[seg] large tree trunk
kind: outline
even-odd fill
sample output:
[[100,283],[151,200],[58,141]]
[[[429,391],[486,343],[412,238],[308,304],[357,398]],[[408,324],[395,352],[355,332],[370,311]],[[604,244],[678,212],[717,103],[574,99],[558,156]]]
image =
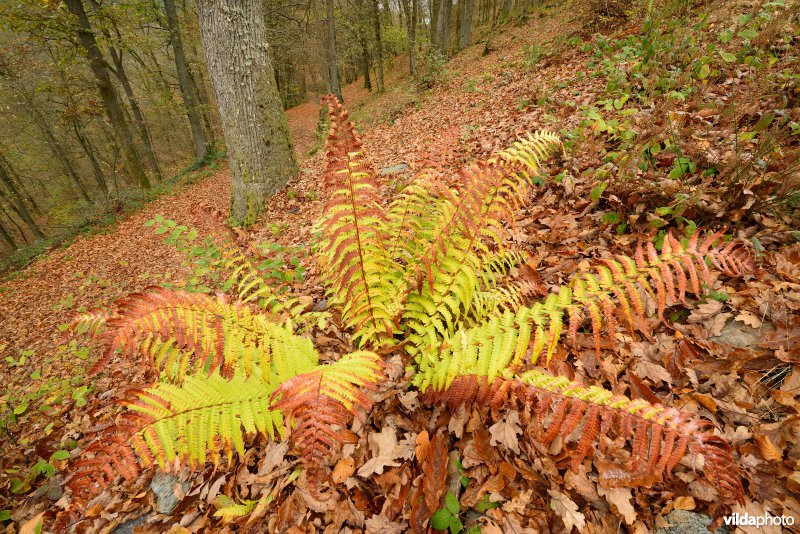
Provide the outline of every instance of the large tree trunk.
[[289,137],[288,127],[276,86],[266,35],[262,4],[261,0],[200,0],[199,7],[201,37],[221,119],[230,161],[232,180],[231,219],[236,224],[248,226],[255,222],[263,208],[266,196],[276,193],[298,170]]
[[195,155],[198,160],[203,160],[208,153],[208,142],[205,137],[202,121],[199,111],[198,100],[195,89],[190,77],[178,21],[174,0],[163,0],[167,17],[167,21],[180,89],[183,97],[185,109],[190,125],[195,148]]
[[459,49],[463,49],[470,44],[473,14],[474,8],[474,0],[460,0],[459,3],[463,6],[460,11],[462,15],[460,22]]
[[380,17],[379,0],[373,0],[373,19],[376,44],[377,60],[377,86],[378,92],[384,92],[384,76],[383,65],[382,42]]
[[338,60],[337,56],[334,15],[334,0],[326,0],[327,20],[328,46],[328,67],[331,93],[337,96],[340,102],[344,102],[339,81]]
[[447,56],[449,45],[449,37],[450,21],[452,9],[452,0],[441,0],[438,18],[437,19],[437,44],[440,52],[445,56]]
[[365,37],[361,36],[359,39],[362,55],[362,59],[361,63],[362,69],[362,73],[364,77],[364,86],[368,91],[372,91],[372,85],[370,77],[370,73],[369,50],[367,41]]
[[126,163],[127,170],[131,177],[143,188],[150,188],[150,183],[135,148],[132,135],[119,102],[117,94],[99,49],[81,0],[66,0],[67,9],[77,18],[78,25],[77,32],[81,45],[85,52],[108,117],[122,150]]

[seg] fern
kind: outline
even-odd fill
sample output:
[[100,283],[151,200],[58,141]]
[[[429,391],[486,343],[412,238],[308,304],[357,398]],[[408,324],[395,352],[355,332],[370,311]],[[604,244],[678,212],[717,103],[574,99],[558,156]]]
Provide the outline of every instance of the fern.
[[[678,410],[616,395],[597,386],[585,386],[534,368],[543,359],[548,363],[565,337],[575,343],[584,323],[591,331],[598,354],[606,335],[614,348],[617,326],[626,325],[633,335],[650,336],[645,313],[650,298],[661,321],[669,304],[686,303],[689,293],[699,300],[713,284],[716,271],[735,277],[754,271],[752,254],[737,242],[720,245],[721,232],[680,240],[668,234],[659,253],[651,240],[639,243],[631,257],[620,255],[605,257],[535,303],[531,299],[543,289],[511,275],[526,264],[527,256],[507,247],[507,232],[545,158],[561,146],[557,136],[546,132],[526,136],[487,160],[467,165],[452,176],[445,172],[451,158],[441,158],[435,169],[424,169],[385,207],[379,198],[379,183],[345,110],[334,98],[327,98],[331,125],[324,182],[328,200],[319,225],[322,235],[318,255],[331,306],[338,312],[341,327],[351,334],[355,351],[322,365],[311,339],[297,334],[296,325],[312,317],[296,300],[283,298],[264,281],[245,254],[232,244],[220,246],[214,267],[226,273],[231,298],[153,288],[120,300],[115,310],[82,315],[73,322],[77,332],[95,335],[105,347],[93,371],[100,372],[116,357],[139,357],[156,382],[149,388],[132,392],[123,414],[74,463],[68,484],[78,502],[86,502],[119,476],[129,481],[138,477],[143,466],[157,465],[166,470],[180,462],[197,468],[242,454],[250,436],[290,440],[317,495],[325,482],[325,469],[348,436],[347,426],[354,417],[364,418],[373,405],[373,392],[384,379],[380,353],[403,352],[409,356],[412,385],[426,404],[520,410],[528,437],[548,445],[560,436],[572,451],[571,468],[576,469],[596,449],[623,462],[600,473],[607,484],[648,484],[666,479],[684,455],[703,456],[703,473],[727,497],[742,501],[743,491],[730,447],[715,434],[714,424]],[[219,500],[217,515],[228,521],[249,512],[253,503]]]

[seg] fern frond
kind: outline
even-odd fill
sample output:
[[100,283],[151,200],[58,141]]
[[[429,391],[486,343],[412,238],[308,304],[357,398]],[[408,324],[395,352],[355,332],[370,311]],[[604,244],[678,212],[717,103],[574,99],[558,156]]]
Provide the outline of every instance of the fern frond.
[[89,335],[95,338],[99,337],[102,333],[108,320],[112,315],[108,310],[97,310],[95,311],[80,314],[73,319],[69,325],[71,330],[77,334],[82,335]]
[[[146,292],[132,294],[117,303],[118,310],[116,315],[107,321],[106,329],[101,338],[105,346],[104,355],[89,372],[94,374],[102,370],[118,351],[123,357],[135,354],[140,342],[145,342],[143,353],[146,367],[153,368],[158,363],[168,362],[178,355],[175,350],[181,351],[180,356],[186,358],[194,356],[199,364],[212,370],[221,367],[224,376],[231,376],[233,368],[239,360],[243,360],[248,369],[260,358],[259,346],[269,334],[269,324],[262,316],[254,316],[245,306],[228,304],[222,295],[215,297],[198,293],[179,292],[161,288],[149,288]],[[179,362],[182,368],[190,369],[188,362]]]
[[312,370],[283,382],[276,390],[274,408],[283,411],[290,429],[290,439],[303,458],[307,466],[312,469],[321,465],[342,442],[341,429],[345,429],[353,416],[369,411],[372,405],[372,399],[364,390],[374,390],[383,378],[381,357],[371,352],[361,351],[348,354],[335,363],[319,366]]
[[323,234],[319,256],[321,267],[330,288],[332,304],[340,305],[344,327],[352,329],[360,347],[370,342],[380,345],[388,342],[393,334],[392,310],[388,309],[396,291],[392,273],[399,273],[399,268],[386,254],[387,223],[378,197],[374,171],[360,150],[360,142],[338,101],[334,99],[328,102],[332,125],[328,143],[328,163],[325,180],[328,198],[321,223]]
[[260,434],[272,439],[283,433],[283,419],[280,412],[271,408],[273,390],[257,371],[247,377],[242,373],[237,373],[229,380],[216,373],[209,375],[202,373],[185,377],[181,385],[161,383],[147,389],[132,392],[133,398],[123,403],[129,410],[119,417],[116,423],[85,449],[83,457],[72,464],[72,473],[67,482],[76,497],[85,502],[98,494],[119,476],[128,481],[136,480],[142,465],[147,467],[157,464],[164,470],[168,470],[173,460],[178,459],[194,467],[201,466],[209,460],[218,463],[223,452],[229,462],[235,449],[240,455],[244,453],[245,435]]
[[295,299],[281,297],[276,293],[253,265],[249,258],[233,243],[227,243],[221,247],[222,265],[228,274],[226,285],[235,286],[237,299],[244,304],[251,302],[257,303],[260,308],[278,317],[297,320],[302,319],[304,306]]
[[214,503],[216,510],[213,515],[220,518],[222,522],[230,522],[250,514],[260,502],[256,500],[243,500],[239,503],[227,495],[221,494],[216,497]]
[[516,377],[503,377],[492,380],[480,375],[462,374],[446,389],[438,391],[432,387],[424,391],[420,399],[427,403],[444,404],[452,411],[463,405],[475,405],[484,409],[519,409],[528,436],[548,445],[559,435],[566,441],[575,433],[576,447],[571,453],[570,467],[575,470],[598,444],[603,448],[610,442],[604,438],[612,435],[629,444],[630,459],[627,465],[619,468],[616,478],[602,481],[610,485],[635,485],[663,480],[686,454],[702,455],[704,476],[724,495],[743,503],[743,490],[730,447],[713,432],[717,428],[708,421],[675,409],[651,404],[641,399],[631,400],[596,386],[584,386],[561,376],[554,376],[534,369]]

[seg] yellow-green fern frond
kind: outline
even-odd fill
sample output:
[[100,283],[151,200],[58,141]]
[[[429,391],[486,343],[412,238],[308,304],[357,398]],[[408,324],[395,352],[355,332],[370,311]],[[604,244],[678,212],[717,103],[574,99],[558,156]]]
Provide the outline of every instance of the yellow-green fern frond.
[[230,522],[250,514],[260,502],[256,500],[243,500],[237,503],[236,501],[226,495],[222,494],[217,496],[214,502],[216,509],[213,515],[220,518],[225,523]]

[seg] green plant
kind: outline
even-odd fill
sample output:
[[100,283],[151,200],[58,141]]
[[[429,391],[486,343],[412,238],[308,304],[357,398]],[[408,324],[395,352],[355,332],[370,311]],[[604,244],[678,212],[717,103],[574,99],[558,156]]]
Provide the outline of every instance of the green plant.
[[[317,258],[339,326],[350,333],[353,351],[323,365],[312,341],[296,331],[317,317],[274,291],[242,253],[228,248],[219,264],[231,273],[228,279],[233,298],[157,289],[123,298],[115,311],[81,315],[75,327],[98,335],[106,349],[91,373],[101,372],[115,357],[139,357],[154,382],[150,388],[132,392],[118,421],[85,449],[68,481],[75,504],[84,504],[119,476],[131,482],[145,465],[169,469],[178,459],[196,468],[244,452],[247,435],[258,434],[274,440],[287,437],[303,462],[311,488],[318,493],[328,478],[325,466],[343,440],[342,431],[354,417],[366,418],[374,400],[370,394],[385,380],[382,355],[397,354],[404,359],[423,403],[455,409],[465,405],[519,412],[528,437],[549,444],[578,432],[570,466],[576,470],[599,441],[601,453],[608,451],[601,435],[615,435],[615,447],[630,447],[630,460],[604,483],[635,485],[663,480],[686,454],[704,455],[704,474],[725,497],[742,501],[743,489],[728,445],[714,433],[713,423],[676,409],[616,395],[600,387],[583,385],[535,366],[542,356],[549,361],[565,336],[575,344],[581,326],[587,321],[599,355],[604,334],[613,347],[618,321],[647,336],[643,294],[649,294],[662,321],[668,303],[687,303],[689,293],[700,299],[711,285],[711,266],[731,276],[752,271],[752,257],[736,242],[716,246],[721,233],[679,240],[666,234],[660,254],[652,242],[640,243],[633,257],[619,255],[602,260],[593,270],[581,271],[542,301],[531,303],[529,285],[505,276],[526,257],[506,244],[506,226],[525,199],[532,176],[538,176],[540,161],[561,144],[556,136],[546,132],[523,138],[490,159],[469,164],[457,173],[459,188],[447,186],[435,171],[424,170],[384,208],[379,201],[377,175],[366,159],[348,114],[333,97],[327,99],[332,124],[324,180],[326,207],[318,226],[320,240]],[[448,528],[456,528],[457,507],[446,501]]]

